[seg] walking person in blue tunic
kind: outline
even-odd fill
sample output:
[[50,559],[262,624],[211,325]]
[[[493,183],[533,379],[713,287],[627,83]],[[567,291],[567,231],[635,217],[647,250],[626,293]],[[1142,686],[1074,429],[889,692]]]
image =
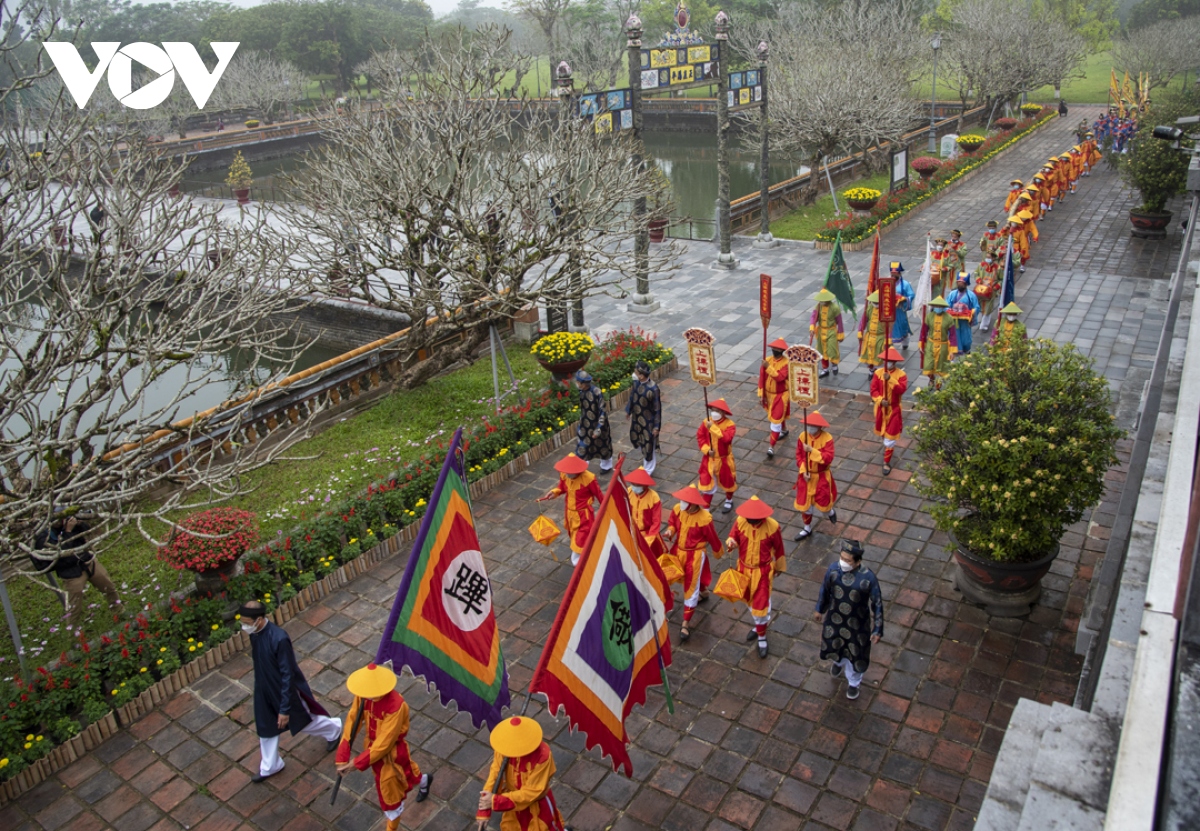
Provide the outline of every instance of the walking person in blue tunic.
[[625,411],[630,420],[630,440],[633,446],[642,452],[644,460],[642,466],[647,474],[652,474],[657,463],[656,448],[662,421],[662,404],[659,389],[654,381],[650,379],[651,367],[644,361],[639,360],[635,365],[629,399]]
[[820,658],[834,661],[829,670],[835,678],[845,676],[847,683],[846,698],[857,699],[863,675],[869,667],[872,644],[878,643],[884,632],[883,606],[878,580],[870,569],[862,566],[863,550],[858,540],[843,539],[838,562],[829,566],[822,582],[813,618],[823,624]]
[[959,352],[965,355],[971,353],[972,341],[972,324],[980,313],[980,305],[974,292],[969,289],[970,274],[964,271],[958,274],[956,287],[946,298],[949,308],[949,314],[955,318],[957,339]]
[[600,474],[608,474],[613,468],[613,446],[603,392],[594,385],[592,375],[583,370],[579,370],[574,374],[579,394],[580,418],[577,430],[577,440],[576,455],[585,460],[600,459]]
[[258,601],[249,601],[240,608],[241,628],[249,634],[254,672],[253,700],[256,731],[259,737],[261,756],[259,773],[251,778],[252,782],[258,783],[280,772],[285,766],[279,755],[279,738],[284,731],[312,734],[326,740],[328,753],[336,748],[342,732],[342,720],[332,717],[316,700],[296,660],[288,633],[267,619],[265,605]]
[[900,343],[903,350],[907,351],[911,330],[907,314],[913,307],[915,293],[912,285],[903,276],[904,269],[900,261],[890,262],[890,274],[896,278],[895,288],[896,300],[895,320],[892,327],[891,339],[893,343]]

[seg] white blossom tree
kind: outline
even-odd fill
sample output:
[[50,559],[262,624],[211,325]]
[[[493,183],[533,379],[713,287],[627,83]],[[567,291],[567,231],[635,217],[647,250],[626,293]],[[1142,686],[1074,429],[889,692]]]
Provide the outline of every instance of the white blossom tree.
[[303,96],[308,77],[290,62],[275,59],[257,52],[238,50],[216,89],[216,99],[220,108],[229,109],[245,107],[259,112],[264,123],[271,124],[277,107],[289,103]]
[[1174,78],[1196,67],[1200,62],[1196,55],[1200,40],[1200,15],[1177,20],[1163,21],[1128,33],[1114,41],[1112,50],[1114,66],[1119,73],[1127,72],[1134,80],[1145,74],[1149,90],[1164,87]]
[[[101,550],[111,534],[184,507],[221,501],[239,491],[238,474],[265,463],[288,446],[288,439],[258,454],[239,444],[241,409],[259,400],[252,390],[272,372],[254,372],[267,363],[286,369],[297,351],[284,315],[304,298],[306,288],[285,265],[291,255],[286,240],[265,231],[263,219],[248,211],[232,222],[222,218],[217,207],[167,195],[183,174],[184,164],[156,154],[130,124],[109,116],[103,121],[58,95],[44,108],[30,109],[17,92],[46,73],[38,63],[9,67],[15,81],[0,88],[0,141],[5,149],[0,184],[0,398],[0,566],[37,579],[30,562],[37,534],[57,516],[84,516],[93,528],[90,543]],[[215,382],[227,383],[231,397],[252,395],[242,406],[194,415],[193,393]],[[224,379],[222,353],[240,352],[250,370],[235,379]],[[225,453],[171,453],[189,445],[198,449],[224,444]],[[40,553],[51,561],[59,552],[50,548]]]
[[[304,260],[332,264],[322,284],[325,291],[404,313],[414,324],[407,346],[414,351],[451,339],[459,339],[400,376],[400,385],[413,386],[472,352],[487,335],[489,324],[535,302],[561,306],[597,292],[623,293],[637,267],[627,241],[635,234],[634,199],[663,200],[663,185],[631,160],[631,142],[625,133],[599,135],[564,106],[509,99],[500,86],[529,66],[528,57],[512,51],[509,31],[486,26],[471,34],[457,28],[427,42],[420,52],[400,55],[397,77],[413,83],[412,95],[383,92],[389,104],[383,115],[353,108],[328,128],[328,143],[309,158],[306,172],[292,180],[297,200],[290,209],[289,222],[305,241]],[[663,244],[650,259],[649,270],[657,275],[671,271],[672,247]]]
[[810,202],[818,196],[820,163],[828,155],[858,151],[899,138],[919,115],[919,104],[911,95],[911,88],[924,66],[923,39],[915,16],[907,2],[883,4],[847,3],[832,7],[808,4],[785,7],[777,20],[734,32],[735,47],[750,61],[760,40],[768,41],[771,50],[768,77],[771,154],[802,159],[814,173],[801,197]]

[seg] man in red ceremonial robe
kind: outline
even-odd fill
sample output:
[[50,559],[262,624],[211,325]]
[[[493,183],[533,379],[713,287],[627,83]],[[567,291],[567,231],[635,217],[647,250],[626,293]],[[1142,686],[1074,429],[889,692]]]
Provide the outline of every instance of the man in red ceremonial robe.
[[774,509],[754,496],[737,508],[738,517],[725,544],[726,551],[739,550],[737,570],[748,578],[746,591],[742,599],[749,607],[755,625],[747,635],[747,640],[757,639],[758,654],[762,659],[768,656],[767,626],[771,618],[771,598],[774,574],[786,571],[784,546],[780,524],[770,517]]
[[697,443],[702,454],[699,470],[699,489],[705,496],[705,507],[710,509],[715,491],[719,485],[724,491],[725,497],[722,512],[727,513],[733,508],[732,497],[737,488],[736,465],[732,452],[732,443],[736,434],[736,426],[731,417],[731,410],[724,398],[710,402],[708,418],[703,420],[696,433]]
[[623,477],[628,487],[631,511],[631,520],[634,531],[640,535],[646,544],[650,555],[657,559],[667,551],[660,532],[662,521],[662,505],[660,496],[653,488],[656,482],[644,468],[638,468]]
[[837,497],[837,489],[830,470],[834,457],[834,444],[832,435],[827,431],[829,424],[819,413],[813,412],[808,415],[805,421],[806,430],[800,434],[796,450],[798,471],[794,509],[802,512],[804,527],[793,539],[799,541],[807,538],[812,534],[813,507],[827,514],[831,523],[836,524],[837,520],[835,505]]
[[884,450],[883,473],[886,477],[892,470],[891,464],[895,445],[903,427],[901,399],[908,386],[908,380],[905,371],[896,365],[903,360],[899,352],[890,347],[881,357],[884,365],[876,371],[871,381],[870,394],[874,403],[875,434],[883,438]]
[[559,481],[542,499],[549,499],[565,494],[565,524],[570,544],[572,565],[577,565],[595,516],[595,510],[603,500],[603,494],[594,475],[588,469],[588,463],[574,454],[570,454],[554,465],[561,475]]
[[[406,738],[409,731],[410,721],[408,705],[395,689],[396,676],[389,668],[371,663],[351,674],[347,680],[347,688],[355,696],[336,756],[337,770],[340,776],[353,769],[364,771],[370,768],[374,775],[379,802],[387,820],[386,831],[397,831],[406,796],[414,788],[418,789],[416,801],[420,802],[427,798],[433,777],[422,773],[410,754]],[[358,730],[366,735],[364,751],[352,757],[351,742],[356,714],[366,721]]]
[[[550,784],[556,768],[551,750],[543,738],[542,729],[536,721],[527,717],[513,717],[502,722],[493,729],[490,740],[494,755],[487,779],[479,799],[477,817],[482,828],[495,810],[503,812],[500,825],[501,831],[569,831],[557,807]],[[504,771],[502,780],[500,770],[503,765]]]
[[790,404],[787,386],[788,378],[788,359],[783,355],[788,345],[781,337],[768,344],[772,352],[771,356],[763,360],[760,370],[757,394],[767,414],[770,427],[769,446],[766,455],[774,457],[777,442],[788,435],[786,421],[790,414]]
[[678,559],[682,572],[684,611],[680,634],[681,641],[686,641],[690,636],[690,623],[699,600],[707,598],[707,589],[711,582],[711,571],[705,548],[709,548],[716,554],[721,551],[721,542],[716,532],[712,516],[702,505],[705,497],[695,487],[690,486],[672,493],[680,502],[673,508],[664,537],[673,542],[671,554]]

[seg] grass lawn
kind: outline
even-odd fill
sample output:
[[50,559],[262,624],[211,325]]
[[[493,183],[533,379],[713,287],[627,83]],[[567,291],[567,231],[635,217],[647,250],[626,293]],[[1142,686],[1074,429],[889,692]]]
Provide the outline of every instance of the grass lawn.
[[[473,365],[438,378],[417,389],[392,393],[361,414],[341,421],[292,448],[286,458],[245,476],[243,480],[250,492],[228,504],[258,513],[263,540],[283,534],[305,516],[312,516],[329,503],[356,492],[430,449],[439,438],[447,442],[457,427],[493,413],[490,357],[486,356]],[[129,528],[100,553],[101,560],[120,589],[128,612],[158,600],[190,580],[190,572],[177,572],[157,561],[155,548]],[[71,638],[62,623],[63,610],[54,594],[25,580],[12,580],[8,586],[27,653],[36,666],[70,646]],[[509,396],[504,403],[509,406],[543,389],[549,376],[521,344],[509,345],[509,357],[520,388],[520,397]],[[97,606],[97,630],[105,624],[103,597],[90,587],[84,600]],[[13,665],[15,655],[10,638],[0,639],[0,669]],[[165,533],[165,526],[158,522],[145,528],[152,535]],[[500,361],[501,391],[507,386],[507,375]]]

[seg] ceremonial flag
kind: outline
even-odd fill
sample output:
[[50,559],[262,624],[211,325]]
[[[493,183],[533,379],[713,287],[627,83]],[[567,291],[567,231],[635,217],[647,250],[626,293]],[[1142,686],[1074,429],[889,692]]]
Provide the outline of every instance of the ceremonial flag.
[[429,685],[436,685],[443,707],[454,701],[460,711],[469,714],[476,729],[485,724],[491,729],[503,719],[502,709],[510,704],[508,680],[493,608],[493,596],[473,521],[460,446],[462,431],[459,427],[451,443],[439,478],[431,495],[376,656],[376,663],[391,661],[397,673],[405,666]]
[[845,261],[839,232],[831,256],[824,287],[834,294],[840,307],[857,318],[857,312],[853,287]]
[[1002,309],[1015,299],[1015,275],[1013,257],[1013,242],[1011,234],[1008,239],[1005,270],[1005,276],[1001,296],[999,302],[999,308]]
[[922,367],[924,356],[924,345],[927,335],[927,326],[926,322],[927,306],[932,299],[931,294],[932,290],[931,267],[932,260],[931,255],[931,244],[930,235],[927,234],[925,257],[921,269],[915,293],[913,305],[919,309],[921,325],[919,338]]
[[1114,68],[1110,68],[1110,86],[1109,90],[1110,102],[1120,106],[1121,98],[1121,94]]
[[[871,265],[867,285],[865,297],[868,297],[877,290],[879,263],[879,243],[880,245],[879,223],[877,222]],[[868,315],[864,314],[863,318],[859,320],[858,331],[861,333],[865,330],[867,322]],[[862,344],[865,340],[860,341],[860,354]]]
[[[666,615],[671,592],[657,560],[651,556],[641,535],[632,529],[628,496],[618,463],[562,602],[530,684],[530,692],[545,694],[551,716],[563,709],[572,727],[585,733],[587,748],[599,747],[602,755],[611,757],[614,769],[632,775],[625,721],[635,704],[643,704],[650,685],[667,683],[665,668],[671,661]],[[667,687],[668,709],[675,711]]]

